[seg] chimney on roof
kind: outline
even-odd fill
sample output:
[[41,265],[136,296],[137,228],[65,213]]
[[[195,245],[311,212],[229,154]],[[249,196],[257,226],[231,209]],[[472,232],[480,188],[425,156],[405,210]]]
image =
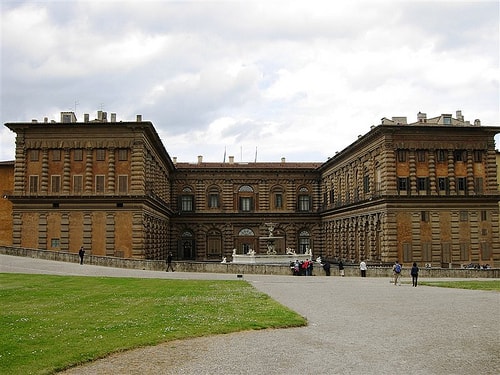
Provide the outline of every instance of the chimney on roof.
[[142,115],[137,115],[136,118],[137,123],[138,122],[142,122]]
[[198,158],[198,164],[201,164],[203,160],[203,156],[201,155],[199,155]]
[[281,158],[281,163],[285,163],[286,162],[286,158],[284,157]]
[[405,117],[392,117],[392,121],[398,125],[406,125],[407,123],[407,118]]
[[85,114],[84,115],[84,122],[87,123],[89,122],[89,114],[87,113]]
[[474,126],[481,126],[481,122],[480,119],[475,119],[474,122]]
[[173,163],[176,164],[177,162],[177,157],[173,157]]
[[229,156],[229,164],[234,164],[234,156]]
[[462,121],[463,123],[464,119],[464,115],[463,117],[462,112],[461,110],[457,110],[456,112],[456,116],[457,120]]
[[419,112],[417,115],[417,119],[419,123],[425,123],[427,122],[426,113]]
[[44,123],[48,123],[48,117],[44,117]]
[[101,122],[107,122],[107,112],[105,112],[101,110],[99,110],[98,113],[98,121]]
[[116,122],[116,113],[111,113],[111,122]]

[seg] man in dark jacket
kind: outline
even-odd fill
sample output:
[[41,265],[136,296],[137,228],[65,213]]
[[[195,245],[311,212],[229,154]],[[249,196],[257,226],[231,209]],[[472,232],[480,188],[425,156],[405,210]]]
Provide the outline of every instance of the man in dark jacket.
[[326,276],[330,276],[330,269],[331,267],[329,262],[327,261],[326,260],[323,264],[323,268],[325,271]]
[[168,253],[166,261],[167,265],[166,272],[168,272],[169,268],[174,272],[174,270],[172,264],[172,258],[173,260],[172,252],[169,252],[169,255]]

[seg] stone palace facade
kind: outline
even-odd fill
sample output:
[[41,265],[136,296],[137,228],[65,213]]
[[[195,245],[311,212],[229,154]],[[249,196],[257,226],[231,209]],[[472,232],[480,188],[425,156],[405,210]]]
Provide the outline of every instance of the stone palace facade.
[[206,162],[199,155],[197,163],[184,163],[170,157],[152,123],[137,116],[136,121],[116,122],[116,115],[99,111],[96,119],[90,120],[88,114],[80,123],[73,112],[62,112],[60,122],[46,120],[5,124],[16,136],[15,162],[0,162],[3,197],[1,219],[0,244],[76,253],[82,245],[89,254],[127,258],[164,259],[171,250],[176,260],[220,261],[226,256],[229,262],[234,248],[239,255],[252,250],[258,254],[266,252],[267,223],[275,223],[276,251],[283,255],[289,248],[301,254],[311,249],[314,255],[334,261],[341,258],[346,262],[359,262],[362,258],[373,264],[389,264],[398,259],[404,263],[416,262],[439,267],[457,267],[471,263],[500,267],[499,214],[499,195],[494,137],[500,128],[465,121],[460,111],[431,118],[419,112],[416,122],[408,123],[405,117],[385,118],[346,148],[323,163],[265,162],[237,163],[232,156],[222,163]]

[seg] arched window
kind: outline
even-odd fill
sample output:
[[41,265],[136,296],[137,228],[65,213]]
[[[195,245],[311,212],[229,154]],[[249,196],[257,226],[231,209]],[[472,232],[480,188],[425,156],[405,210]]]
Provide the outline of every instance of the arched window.
[[243,212],[249,212],[254,210],[254,191],[252,187],[248,185],[243,185],[239,188],[238,192],[239,204],[239,210]]
[[255,250],[255,235],[253,230],[249,228],[242,228],[238,233],[238,238],[239,236],[238,242],[237,240],[239,252],[243,254],[247,254],[251,249]]
[[194,259],[195,257],[195,242],[193,233],[187,230],[186,230],[182,233],[181,238],[181,240],[179,246],[179,254],[181,259]]
[[239,231],[238,236],[253,236],[255,235],[253,231],[251,229],[247,228],[244,228]]
[[301,187],[299,190],[297,200],[298,198],[297,207],[298,211],[304,212],[308,212],[311,211],[311,198],[308,187]]
[[298,241],[299,245],[299,249],[300,253],[304,254],[305,253],[311,248],[311,244],[310,235],[308,231],[307,230],[303,230],[299,232],[299,237]]
[[179,198],[178,207],[179,205],[179,211],[184,212],[190,212],[194,211],[194,195],[193,190],[189,187],[184,187],[182,191],[182,193]]

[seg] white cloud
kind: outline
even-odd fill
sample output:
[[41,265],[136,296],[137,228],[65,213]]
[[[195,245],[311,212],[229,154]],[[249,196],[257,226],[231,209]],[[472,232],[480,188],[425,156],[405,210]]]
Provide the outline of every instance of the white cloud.
[[[358,1],[274,1],[177,2],[135,1],[15,2],[2,3],[1,21],[1,123],[44,118],[58,119],[57,112],[76,107],[78,118],[101,109],[116,113],[119,119],[132,121],[137,113],[154,123],[170,155],[189,161],[202,154],[205,160],[221,161],[224,148],[238,159],[253,160],[256,147],[260,161],[275,161],[283,157],[296,161],[322,161],[348,145],[385,116],[406,116],[414,121],[419,110],[431,116],[462,110],[468,120],[480,118],[485,125],[499,125],[499,67],[498,4],[492,2]],[[2,130],[0,160],[13,159],[15,146],[10,131]]]

